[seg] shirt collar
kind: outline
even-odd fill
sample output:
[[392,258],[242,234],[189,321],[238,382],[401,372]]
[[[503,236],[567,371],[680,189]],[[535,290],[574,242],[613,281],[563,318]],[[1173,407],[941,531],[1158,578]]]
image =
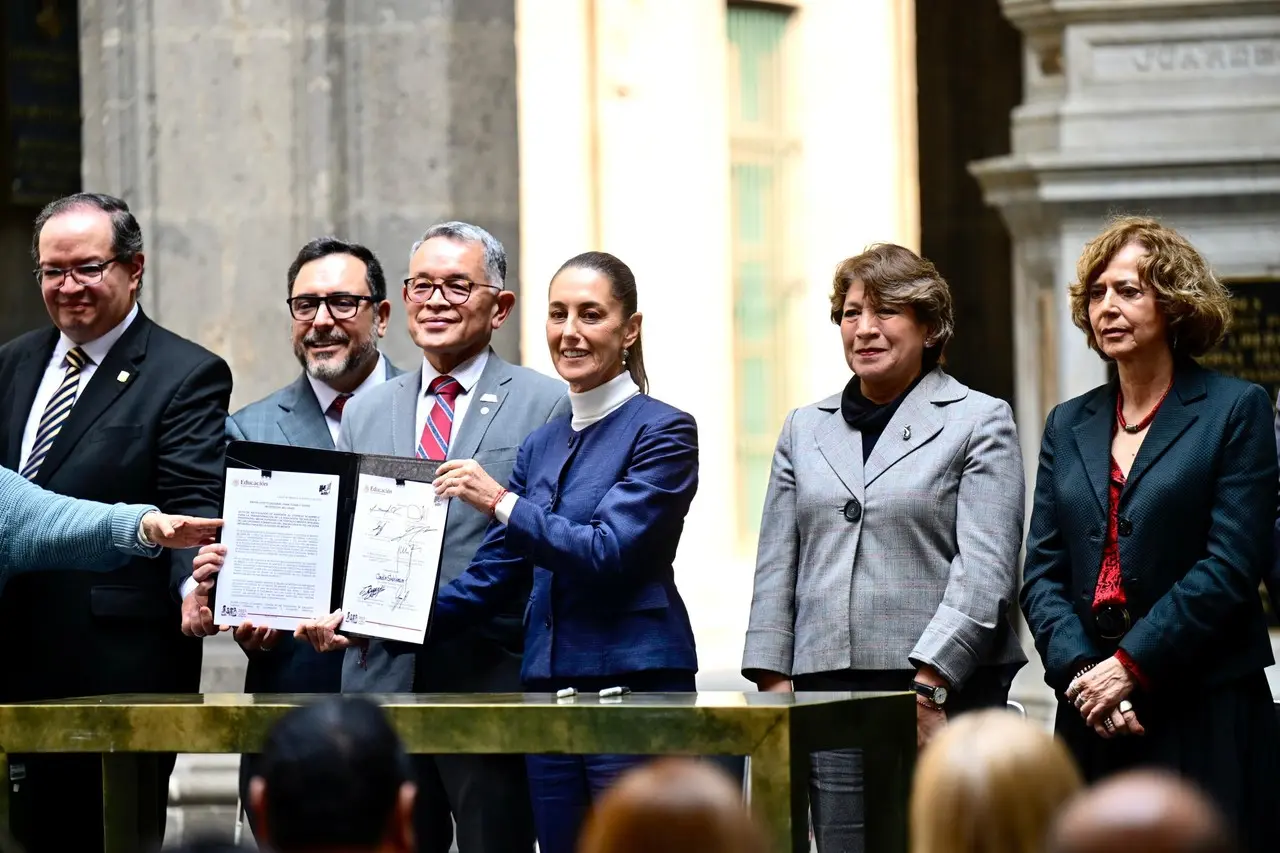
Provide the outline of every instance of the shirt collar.
[[120,339],[139,313],[139,305],[135,302],[131,310],[122,321],[109,331],[97,339],[78,345],[64,333],[61,332],[53,354],[54,363],[60,365],[68,352],[78,346],[95,366],[102,364],[112,347]]
[[[447,374],[461,385],[464,393],[469,393],[478,382],[486,366],[489,355],[489,348],[485,347],[481,352],[464,362]],[[424,356],[423,361],[421,389],[420,394],[425,396],[431,381],[442,374],[434,368]]]
[[[329,408],[341,393],[323,381],[315,378],[308,373],[306,377],[320,406],[322,412],[327,415]],[[380,354],[378,363],[361,384],[351,393],[353,397],[385,381],[386,375],[385,357]]]

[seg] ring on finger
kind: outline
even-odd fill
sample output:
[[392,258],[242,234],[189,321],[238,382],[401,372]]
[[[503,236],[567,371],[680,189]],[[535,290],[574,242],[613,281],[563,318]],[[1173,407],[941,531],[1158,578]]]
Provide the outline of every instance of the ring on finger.
[[1104,728],[1109,732],[1113,732],[1115,729],[1115,725],[1113,721],[1108,717],[1103,722]]
[[1117,709],[1123,714],[1133,711],[1133,705],[1129,700],[1125,699],[1120,702]]

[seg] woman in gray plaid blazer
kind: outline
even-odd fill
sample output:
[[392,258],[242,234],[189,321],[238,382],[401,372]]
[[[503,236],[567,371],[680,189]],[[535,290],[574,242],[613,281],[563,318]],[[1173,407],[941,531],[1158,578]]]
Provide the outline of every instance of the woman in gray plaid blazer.
[[[1009,618],[1016,598],[1024,508],[1024,473],[1009,404],[964,387],[938,366],[953,331],[952,301],[947,284],[930,262],[897,245],[879,244],[837,267],[831,299],[831,318],[840,328],[847,362],[855,374],[842,392],[789,414],[777,444],[761,525],[753,599],[742,673],[764,690],[916,690],[918,740],[923,745],[954,713],[1006,703],[1011,678],[1026,661]],[[823,852],[863,850],[862,759],[858,750],[814,754],[810,795],[818,850]]]

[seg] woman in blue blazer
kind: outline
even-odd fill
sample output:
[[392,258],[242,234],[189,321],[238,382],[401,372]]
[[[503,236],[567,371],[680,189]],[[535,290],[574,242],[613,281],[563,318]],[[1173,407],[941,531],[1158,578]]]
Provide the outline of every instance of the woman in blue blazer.
[[[697,656],[689,617],[675,584],[673,563],[686,516],[697,488],[698,448],[694,418],[649,396],[641,351],[641,323],[634,274],[620,259],[593,251],[568,260],[552,280],[546,326],[548,342],[557,372],[569,383],[573,416],[554,420],[531,434],[521,445],[508,488],[501,487],[473,460],[448,461],[439,468],[436,490],[496,517],[467,572],[439,591],[431,629],[433,642],[487,616],[533,573],[533,589],[526,611],[522,679],[527,690],[544,693],[570,687],[584,692],[619,686],[638,692],[694,691]],[[538,755],[526,758],[540,849],[545,853],[571,853],[591,798],[642,757]]]
[[1273,661],[1258,583],[1271,562],[1278,476],[1269,397],[1260,387],[1204,369],[1193,360],[1217,345],[1230,319],[1229,294],[1186,238],[1151,219],[1120,218],[1084,249],[1070,294],[1073,316],[1091,348],[1116,366],[1115,380],[1054,408],[1045,425],[1026,553],[1022,607],[1044,663],[1047,682],[1059,696],[1056,727],[1089,781],[1133,767],[1163,766],[1201,785],[1235,823],[1247,851],[1276,850],[1276,808],[1280,801],[1280,734],[1264,669]]
[[221,522],[161,514],[155,506],[115,504],[110,505],[58,495],[41,488],[11,470],[0,468],[0,587],[9,574],[27,571],[59,569],[71,566],[87,570],[110,570],[124,563],[122,556],[156,556],[162,547],[187,548],[210,542]]

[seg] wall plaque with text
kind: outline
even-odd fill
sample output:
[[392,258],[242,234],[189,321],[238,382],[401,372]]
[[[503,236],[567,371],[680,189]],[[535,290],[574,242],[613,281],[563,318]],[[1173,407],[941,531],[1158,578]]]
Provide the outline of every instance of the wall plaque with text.
[[1260,279],[1232,279],[1225,282],[1232,295],[1233,319],[1231,328],[1221,344],[1197,360],[1205,367],[1261,385],[1267,390],[1273,403],[1280,392],[1280,279]]

